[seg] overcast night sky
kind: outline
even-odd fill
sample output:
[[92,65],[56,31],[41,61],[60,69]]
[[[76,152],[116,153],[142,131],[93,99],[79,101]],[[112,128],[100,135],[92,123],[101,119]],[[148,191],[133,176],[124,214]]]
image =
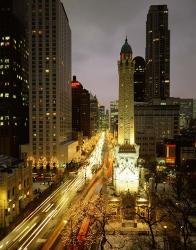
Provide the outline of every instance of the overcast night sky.
[[171,34],[170,62],[171,96],[175,96],[196,98],[196,83],[195,79],[196,63],[196,0],[179,0],[159,1],[137,0],[62,0],[69,19],[70,25],[72,32],[72,74],[76,74],[82,85],[98,97],[100,104],[104,104],[108,107],[110,101],[116,99],[118,95],[118,84],[117,61],[119,57],[120,50],[126,35],[128,36],[128,41],[132,48],[133,52],[133,56],[141,56],[145,57],[145,29],[147,13],[150,5],[155,4],[167,4],[169,9],[169,27]]

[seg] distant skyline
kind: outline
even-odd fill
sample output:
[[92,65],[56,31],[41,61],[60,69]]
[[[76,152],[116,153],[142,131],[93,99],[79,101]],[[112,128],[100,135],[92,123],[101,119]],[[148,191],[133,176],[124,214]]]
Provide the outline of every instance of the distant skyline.
[[133,56],[141,56],[145,58],[145,40],[146,18],[150,5],[157,4],[167,4],[169,11],[169,27],[171,34],[171,48],[170,52],[171,58],[170,68],[171,88],[171,96],[189,98],[196,98],[196,82],[194,77],[196,65],[196,54],[195,50],[196,44],[196,33],[195,29],[196,25],[196,0],[188,0],[152,1],[140,0],[136,1],[124,0],[98,0],[62,0],[69,20],[72,33],[72,75],[77,75],[78,80],[93,94],[96,94],[100,103],[109,107],[109,102],[118,98],[118,76],[117,61],[119,57],[121,47],[124,42],[126,35],[133,51]]

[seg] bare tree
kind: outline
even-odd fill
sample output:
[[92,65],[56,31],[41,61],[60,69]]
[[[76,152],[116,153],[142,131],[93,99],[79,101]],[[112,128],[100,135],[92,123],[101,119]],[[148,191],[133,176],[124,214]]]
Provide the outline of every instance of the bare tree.
[[190,247],[192,243],[191,242],[191,229],[192,225],[190,219],[190,217],[192,213],[195,209],[193,201],[191,197],[191,193],[186,180],[186,176],[182,174],[178,174],[174,182],[171,186],[172,187],[170,192],[159,195],[159,202],[167,217],[167,221],[171,224],[173,228],[172,231],[172,237],[170,237],[170,233],[168,230],[168,239],[171,239],[172,245],[174,236],[178,237],[176,236],[180,235],[180,236],[176,242],[178,248],[186,250],[191,249]]
[[108,243],[112,250],[112,246],[110,242],[108,241],[106,231],[106,225],[107,225],[109,220],[109,216],[107,212],[107,207],[106,202],[102,195],[100,195],[95,201],[91,203],[88,209],[88,216],[90,216],[91,220],[91,226],[92,230],[96,236],[100,241],[100,245],[101,249],[104,249],[104,245],[107,243]]
[[[183,195],[183,197],[181,192],[181,198],[180,200],[176,200],[170,197],[169,199],[165,200],[164,207],[165,211],[167,212],[167,216],[169,221],[175,225],[176,231],[178,234],[179,232],[181,236],[180,239],[182,240],[183,248],[185,250],[189,249],[190,239],[191,231],[191,227],[190,216],[193,209],[192,205],[188,198]],[[166,202],[167,200],[167,204]]]
[[157,243],[155,237],[155,229],[157,225],[164,221],[165,217],[166,217],[165,214],[162,214],[158,219],[156,215],[157,209],[158,209],[156,205],[150,205],[146,207],[145,208],[145,213],[142,213],[136,212],[137,217],[144,223],[148,226],[150,234],[151,240],[151,244],[150,242],[151,248],[152,249],[156,249],[157,245]]

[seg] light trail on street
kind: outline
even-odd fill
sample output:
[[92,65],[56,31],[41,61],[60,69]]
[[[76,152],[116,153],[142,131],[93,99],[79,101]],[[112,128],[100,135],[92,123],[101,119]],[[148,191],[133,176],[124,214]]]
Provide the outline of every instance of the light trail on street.
[[[111,149],[104,151],[104,158],[102,166],[99,170],[93,177],[91,181],[81,195],[74,203],[72,207],[73,209],[69,211],[68,212],[62,219],[61,223],[56,228],[50,236],[47,241],[44,245],[42,249],[43,250],[47,250],[52,249],[61,250],[65,249],[65,244],[64,240],[61,240],[61,234],[63,232],[64,228],[69,227],[70,221],[72,230],[71,228],[72,231],[74,227],[78,227],[78,223],[77,218],[80,217],[82,211],[87,205],[90,202],[94,203],[94,202],[100,194],[101,190],[103,186],[108,180],[112,175],[113,159],[113,155],[111,151]],[[78,210],[78,204],[80,204],[80,208]],[[82,199],[82,204],[81,202]]]
[[[85,184],[86,172],[92,169],[93,165],[101,162],[103,143],[104,145],[105,134],[102,133],[94,150],[91,154],[88,160],[88,165],[80,170],[75,178],[71,180],[68,180],[64,183],[58,188],[49,196],[32,212],[11,232],[0,242],[0,250],[8,249],[12,250],[16,249],[20,250],[27,249],[32,249],[32,244],[34,249],[38,249],[35,245],[36,241],[43,238],[46,239],[49,233],[59,222],[65,212],[70,206],[72,201],[76,195],[78,190]],[[91,179],[91,176],[86,177]]]

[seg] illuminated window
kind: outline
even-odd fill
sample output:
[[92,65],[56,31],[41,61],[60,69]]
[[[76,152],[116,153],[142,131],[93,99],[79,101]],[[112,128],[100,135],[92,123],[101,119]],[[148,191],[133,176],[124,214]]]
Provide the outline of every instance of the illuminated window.
[[5,93],[5,97],[8,98],[9,97],[9,93]]
[[3,126],[4,124],[4,122],[0,122],[0,126]]
[[13,98],[16,99],[16,95],[13,95]]
[[48,73],[49,73],[49,69],[46,69],[45,72]]

